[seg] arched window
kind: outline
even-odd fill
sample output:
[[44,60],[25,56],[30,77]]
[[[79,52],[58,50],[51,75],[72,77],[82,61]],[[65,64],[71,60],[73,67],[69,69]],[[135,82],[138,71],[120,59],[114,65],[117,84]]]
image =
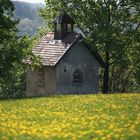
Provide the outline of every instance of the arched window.
[[78,69],[74,71],[73,76],[73,84],[76,85],[81,85],[83,83],[83,79],[81,70]]

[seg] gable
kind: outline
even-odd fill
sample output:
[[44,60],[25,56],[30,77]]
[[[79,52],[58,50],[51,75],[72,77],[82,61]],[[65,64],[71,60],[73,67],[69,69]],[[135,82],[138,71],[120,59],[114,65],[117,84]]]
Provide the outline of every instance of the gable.
[[57,86],[57,90],[59,94],[64,93],[97,93],[98,91],[98,72],[99,64],[94,57],[90,52],[88,48],[81,42],[78,43],[70,48],[60,60],[57,64],[56,67],[56,72]]
[[98,62],[90,51],[84,43],[82,42],[79,43],[79,40],[78,43],[76,43],[68,49],[68,50],[60,60],[57,64],[60,65],[58,64],[62,62],[63,63],[75,64],[82,63],[86,65],[87,63],[89,64],[93,64],[93,62],[95,66],[98,66],[99,64]]

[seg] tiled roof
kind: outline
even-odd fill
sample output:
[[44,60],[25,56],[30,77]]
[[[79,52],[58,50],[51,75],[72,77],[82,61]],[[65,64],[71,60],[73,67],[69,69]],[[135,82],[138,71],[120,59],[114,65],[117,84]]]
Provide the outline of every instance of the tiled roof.
[[73,42],[76,38],[76,34],[74,33],[70,33],[62,40],[54,40],[54,32],[50,32],[46,34],[41,38],[41,39],[37,45],[32,49],[32,51],[35,55],[40,57],[43,65],[50,66],[55,66],[62,57],[67,51],[69,49]]

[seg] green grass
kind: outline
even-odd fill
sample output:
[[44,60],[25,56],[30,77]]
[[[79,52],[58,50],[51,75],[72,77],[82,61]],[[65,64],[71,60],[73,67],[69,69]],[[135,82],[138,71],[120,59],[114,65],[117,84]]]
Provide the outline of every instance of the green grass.
[[44,98],[40,98],[17,100],[10,100],[0,101],[0,139],[7,140],[42,140],[46,139],[53,140],[69,140],[91,140],[89,139],[98,140],[139,140],[140,138],[140,94],[117,94],[105,95],[99,94],[101,95],[89,95],[61,96]]

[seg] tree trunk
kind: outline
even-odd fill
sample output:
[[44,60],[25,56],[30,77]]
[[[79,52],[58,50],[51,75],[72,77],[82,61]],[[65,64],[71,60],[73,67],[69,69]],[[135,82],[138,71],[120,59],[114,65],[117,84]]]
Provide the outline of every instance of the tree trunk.
[[104,72],[103,83],[103,93],[109,93],[109,54],[107,50],[106,55],[106,63]]

